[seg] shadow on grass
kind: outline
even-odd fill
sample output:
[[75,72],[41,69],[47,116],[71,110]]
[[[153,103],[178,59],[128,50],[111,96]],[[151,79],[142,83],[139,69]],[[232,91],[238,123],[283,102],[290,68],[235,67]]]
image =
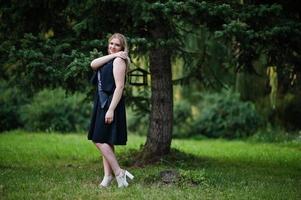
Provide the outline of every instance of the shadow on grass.
[[291,162],[264,160],[245,159],[233,158],[224,158],[218,159],[210,157],[202,157],[180,151],[176,149],[172,149],[170,153],[162,157],[151,160],[146,160],[142,161],[138,160],[141,150],[131,149],[122,156],[120,161],[122,165],[128,167],[139,168],[155,166],[162,166],[166,168],[176,169],[181,170],[195,170],[208,169],[227,172],[231,170],[242,171],[246,173],[250,173],[255,172],[260,174],[279,175],[283,174],[284,175],[298,176],[301,177],[301,166],[296,162]]
[[126,152],[122,154],[122,156],[120,160],[121,164],[128,167],[141,168],[154,165],[164,165],[172,167],[182,167],[187,168],[191,167],[192,168],[197,166],[204,165],[207,163],[209,158],[201,158],[192,154],[190,154],[180,151],[176,149],[172,149],[170,153],[161,157],[153,157],[148,159],[142,160],[140,159],[142,150],[136,149],[131,149]]
[[136,160],[140,157],[141,150],[134,149],[130,149],[122,154],[121,161],[125,166],[134,167],[143,167],[148,165],[159,164],[163,164],[178,167],[192,168],[211,165],[220,164],[239,166],[247,165],[250,166],[265,167],[269,168],[274,167],[284,167],[280,164],[285,164],[285,167],[296,167],[301,170],[301,166],[296,163],[283,162],[279,162],[270,160],[253,160],[256,158],[241,158],[243,159],[226,157],[223,159],[215,159],[211,157],[197,156],[193,154],[187,153],[174,148],[172,148],[170,153],[161,157],[155,157],[149,160]]
[[[278,163],[259,161],[255,160],[241,160],[229,158],[219,159],[208,157],[202,157],[180,151],[176,149],[172,149],[170,153],[155,161],[145,161],[142,166],[140,161],[138,166],[136,158],[139,157],[140,151],[132,149],[125,153],[120,161],[122,165],[128,167],[136,169],[142,173],[142,174],[138,181],[147,185],[164,185],[169,184],[176,185],[180,187],[184,186],[193,187],[198,186],[206,188],[210,185],[219,188],[230,187],[249,187],[249,184],[254,183],[263,184],[267,186],[273,182],[278,183],[284,182],[291,183],[292,180],[295,184],[300,184],[301,172],[301,167],[294,163],[290,163],[285,167]],[[258,180],[265,180],[263,182]]]

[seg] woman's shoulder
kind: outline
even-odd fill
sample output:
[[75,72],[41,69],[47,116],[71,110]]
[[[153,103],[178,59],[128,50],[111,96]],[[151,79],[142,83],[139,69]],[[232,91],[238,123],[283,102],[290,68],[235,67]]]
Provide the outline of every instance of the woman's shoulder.
[[116,65],[122,64],[126,64],[126,61],[123,59],[119,57],[115,57],[117,58],[113,59],[113,65],[118,64]]

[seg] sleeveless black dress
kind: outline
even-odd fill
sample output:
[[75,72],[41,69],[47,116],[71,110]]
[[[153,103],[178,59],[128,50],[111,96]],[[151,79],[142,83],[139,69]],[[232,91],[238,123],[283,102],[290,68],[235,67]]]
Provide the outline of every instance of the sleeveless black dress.
[[94,104],[92,114],[90,126],[88,134],[88,139],[96,143],[105,143],[113,145],[126,145],[127,139],[126,112],[125,109],[125,99],[123,95],[114,111],[114,118],[112,124],[105,124],[105,115],[109,107],[115,88],[116,88],[113,73],[113,59],[99,68],[93,78],[92,82],[97,85],[97,89],[94,100]]

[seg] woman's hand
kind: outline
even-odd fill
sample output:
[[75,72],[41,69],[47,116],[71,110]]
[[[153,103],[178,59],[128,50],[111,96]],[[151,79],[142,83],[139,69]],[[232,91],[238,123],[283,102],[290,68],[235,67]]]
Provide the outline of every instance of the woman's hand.
[[100,67],[104,65],[104,64],[117,57],[119,57],[124,60],[128,58],[128,53],[124,51],[120,51],[118,52],[97,58],[92,61],[90,65],[93,70],[97,70]]
[[125,51],[120,51],[114,54],[117,56],[115,57],[119,57],[123,59],[127,59],[128,55],[129,54]]
[[105,123],[107,124],[111,124],[113,122],[114,116],[114,111],[113,111],[109,109],[106,113],[105,118]]

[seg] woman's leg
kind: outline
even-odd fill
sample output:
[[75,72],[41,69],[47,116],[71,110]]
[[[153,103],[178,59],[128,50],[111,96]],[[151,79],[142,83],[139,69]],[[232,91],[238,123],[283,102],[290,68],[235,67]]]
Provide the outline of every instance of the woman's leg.
[[[107,170],[110,166],[110,170],[115,174],[116,180],[118,184],[118,187],[127,187],[128,185],[127,179],[125,178],[130,177],[128,178],[132,179],[135,177],[127,171],[120,168],[119,164],[116,158],[114,151],[114,147],[109,145],[110,144],[102,143],[95,143],[95,144],[97,147],[102,153],[102,154],[105,159],[104,166],[105,164],[107,168],[104,169]],[[109,185],[108,182],[111,182],[112,179],[108,180],[110,181],[103,181],[100,185],[107,187]]]
[[111,171],[115,174],[115,176],[119,175],[119,174],[122,170],[120,167],[118,162],[114,153],[114,149],[108,144],[104,143],[95,143],[95,144],[100,151],[101,151],[103,156],[105,159],[104,163],[104,167],[105,173]]
[[[109,163],[105,157],[103,155],[102,157],[103,161],[104,173],[105,176],[112,176],[113,172],[113,171]],[[112,149],[113,153],[114,151],[114,146],[112,145],[110,145]]]
[[102,156],[103,161],[104,173],[105,176],[109,176],[113,174],[113,172],[110,166],[110,165],[104,156]]

